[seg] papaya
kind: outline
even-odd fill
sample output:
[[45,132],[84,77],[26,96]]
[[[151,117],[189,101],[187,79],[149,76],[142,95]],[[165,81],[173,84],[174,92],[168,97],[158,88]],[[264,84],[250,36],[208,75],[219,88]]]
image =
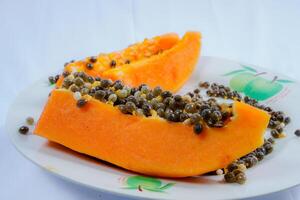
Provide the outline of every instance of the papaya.
[[[142,42],[134,44],[123,50],[105,54],[100,54],[96,57],[89,57],[85,59],[67,64],[64,70],[68,72],[82,71],[95,77],[97,76],[114,80],[121,80],[126,84],[133,87],[144,83],[152,87],[159,85],[164,89],[174,92],[179,90],[190,76],[196,65],[200,52],[201,42],[200,44],[201,36],[199,32],[188,32],[180,39],[178,35],[174,33],[165,34],[151,39],[146,39]],[[62,76],[56,85],[60,86],[62,84],[63,78]]]
[[249,153],[262,145],[264,141],[263,136],[268,124],[270,117],[267,112],[251,106],[242,102],[235,101],[233,104],[233,117],[224,127],[220,128],[203,127],[201,134],[195,134],[192,126],[182,123],[170,122],[158,116],[145,117],[136,115],[127,115],[121,112],[117,107],[105,102],[100,101],[91,97],[83,107],[78,107],[78,100],[74,100],[74,95],[71,91],[59,88],[53,90],[49,98],[34,130],[34,134],[41,136],[65,146],[78,152],[92,156],[132,171],[148,175],[164,177],[183,177],[199,175],[225,167],[233,161]]

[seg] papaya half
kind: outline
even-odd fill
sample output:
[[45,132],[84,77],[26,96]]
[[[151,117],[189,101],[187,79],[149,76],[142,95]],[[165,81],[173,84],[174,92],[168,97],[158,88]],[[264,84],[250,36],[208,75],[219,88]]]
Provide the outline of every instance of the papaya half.
[[127,115],[123,113],[116,107],[108,103],[102,102],[94,98],[90,98],[88,102],[82,107],[78,107],[78,102],[73,98],[74,94],[70,90],[60,89],[54,89],[34,130],[34,134],[41,136],[65,146],[78,152],[89,155],[114,164],[123,168],[144,174],[149,175],[165,177],[184,177],[198,175],[225,167],[233,161],[249,153],[263,144],[263,136],[268,124],[270,116],[266,112],[241,102],[235,101],[233,104],[233,118],[223,128],[212,128],[205,126],[200,134],[194,134],[193,127],[182,123],[170,122],[160,117],[146,117],[135,115]]
[[[171,33],[155,37],[151,39],[146,39],[142,42],[134,44],[123,50],[105,54],[100,54],[96,57],[89,57],[83,60],[67,63],[64,70],[68,72],[82,71],[95,77],[97,76],[113,80],[122,80],[127,85],[134,87],[144,83],[152,87],[159,85],[164,89],[174,92],[178,91],[183,85],[185,81],[189,78],[195,67],[200,54],[201,40],[201,36],[199,32],[188,32],[180,39],[176,33]],[[57,83],[58,87],[62,84],[63,78],[62,76]]]

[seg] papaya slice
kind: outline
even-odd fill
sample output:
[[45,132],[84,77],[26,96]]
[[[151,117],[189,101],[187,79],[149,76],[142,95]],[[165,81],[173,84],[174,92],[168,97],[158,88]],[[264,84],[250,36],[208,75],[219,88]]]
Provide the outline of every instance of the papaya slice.
[[[123,50],[105,54],[101,54],[96,57],[89,57],[83,60],[70,63],[66,65],[65,70],[69,72],[82,71],[93,76],[97,76],[114,80],[121,80],[126,84],[130,86],[137,86],[143,83],[153,87],[160,85],[163,89],[172,91],[173,92],[178,91],[189,77],[196,65],[200,52],[201,43],[200,45],[201,34],[197,32],[187,32],[180,41],[178,34],[171,33],[155,37],[151,39],[146,39],[142,42],[134,44]],[[56,83],[60,86],[63,78],[62,78]]]
[[198,175],[218,169],[226,167],[228,164],[254,150],[263,144],[263,136],[268,124],[270,116],[266,112],[241,102],[236,101],[233,105],[234,118],[225,126],[221,128],[212,128],[204,127],[203,131],[198,135],[194,133],[193,127],[182,123],[169,122],[162,118],[158,117],[143,117],[135,115],[128,115],[124,114],[117,108],[107,103],[91,98],[85,106],[80,108],[76,106],[77,101],[73,98],[73,93],[67,90],[61,89],[55,89],[52,92],[33,133],[65,146],[78,152],[82,153],[107,161],[123,168],[144,174],[149,175],[165,177],[184,177]]

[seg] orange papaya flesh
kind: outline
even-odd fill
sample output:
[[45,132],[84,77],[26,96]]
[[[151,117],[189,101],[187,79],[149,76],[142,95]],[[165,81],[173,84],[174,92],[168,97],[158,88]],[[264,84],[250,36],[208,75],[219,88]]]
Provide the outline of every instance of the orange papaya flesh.
[[145,83],[152,88],[159,85],[164,89],[174,92],[178,91],[184,84],[191,75],[198,60],[200,49],[200,34],[196,32],[187,32],[179,42],[172,48],[166,51],[161,54],[157,55],[152,58],[146,59],[123,67],[111,69],[103,72],[103,77],[112,79],[113,80],[121,80],[127,85],[132,86],[136,86]]
[[[97,76],[114,80],[121,80],[126,84],[130,86],[138,86],[143,83],[148,84],[151,88],[159,85],[166,90],[169,90],[174,92],[179,90],[192,73],[196,65],[200,52],[201,42],[200,44],[201,36],[199,32],[187,32],[180,41],[178,34],[171,33],[155,37],[151,39],[145,39],[143,42],[134,44],[123,50],[106,54],[100,54],[92,61],[90,56],[84,60],[74,62],[67,65],[64,70],[69,72],[82,71],[92,76]],[[62,83],[62,76],[57,83],[59,87]],[[87,67],[92,65],[92,68]]]
[[223,128],[211,128],[205,127],[200,135],[195,134],[192,126],[187,125],[180,123],[169,122],[159,117],[143,117],[132,115],[126,115],[120,112],[118,108],[91,98],[85,106],[81,108],[77,107],[72,92],[62,89],[54,89],[35,128],[34,133],[65,146],[78,152],[89,155],[114,164],[126,169],[148,175],[164,177],[184,177],[198,175],[218,169],[226,167],[228,164],[254,150],[263,144],[263,136],[268,124],[270,116],[264,111],[260,110],[242,102],[234,102],[233,106],[234,116],[232,120]]

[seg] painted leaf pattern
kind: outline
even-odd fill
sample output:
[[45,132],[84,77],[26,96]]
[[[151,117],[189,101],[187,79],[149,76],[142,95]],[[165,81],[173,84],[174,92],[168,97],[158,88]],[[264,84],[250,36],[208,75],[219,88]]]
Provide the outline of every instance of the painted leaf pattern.
[[243,69],[239,69],[241,70],[235,70],[225,74],[222,76],[228,76],[233,75],[239,73],[247,71]]
[[278,79],[277,82],[282,83],[294,83],[294,81],[290,80],[282,79]]
[[254,72],[255,72],[256,74],[257,70],[251,67],[244,65],[242,65],[243,68],[249,71]]

